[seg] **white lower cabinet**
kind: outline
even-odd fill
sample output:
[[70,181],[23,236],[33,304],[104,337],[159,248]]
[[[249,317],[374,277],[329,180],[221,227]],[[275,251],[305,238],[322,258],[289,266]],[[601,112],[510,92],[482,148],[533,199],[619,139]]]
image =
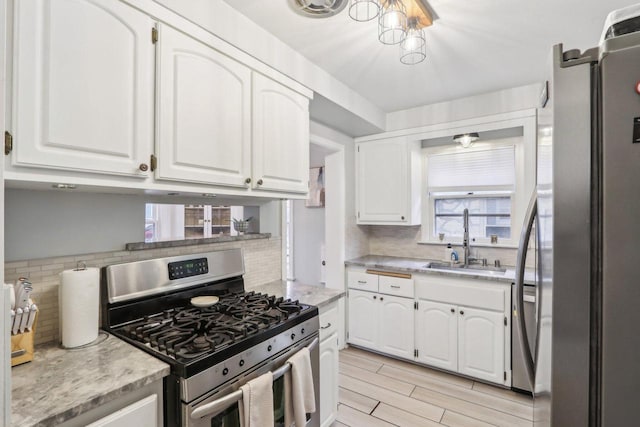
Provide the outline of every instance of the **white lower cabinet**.
[[511,381],[510,303],[510,284],[446,276],[415,276],[409,279],[380,275],[376,284],[376,275],[350,268],[348,272],[349,293],[348,304],[348,342],[354,345],[486,381],[509,386]]
[[377,342],[379,322],[377,320],[377,310],[378,306],[377,302],[377,294],[369,292],[354,290],[349,290],[349,296],[348,309],[349,315],[348,338],[348,342],[357,345],[367,348],[375,349]]
[[349,336],[348,340],[350,343],[403,358],[413,358],[414,348],[413,323],[414,302],[412,298],[405,298],[370,292],[355,290],[349,290]]
[[504,334],[505,328],[505,318],[503,313],[463,307],[459,307],[458,334],[458,369],[460,373],[488,381],[502,384],[506,379],[506,373],[504,352],[505,346]]
[[414,310],[414,299],[385,295],[380,295],[380,311],[377,317],[379,334],[377,348],[381,351],[385,353],[404,358],[412,358],[414,351],[414,330],[413,326]]
[[415,324],[416,337],[417,361],[426,364],[447,370],[456,371],[458,366],[458,320],[455,306],[448,304],[424,300],[419,300]]
[[320,419],[320,427],[328,427],[337,419],[338,398],[338,354],[339,350],[338,345],[339,340],[338,336],[340,324],[340,312],[339,314],[340,301],[336,301],[326,306],[320,308],[319,318],[320,328],[319,337],[320,341],[319,352],[319,364],[320,372],[319,389],[320,403],[319,407]]
[[112,427],[125,426],[148,427],[157,427],[159,424],[156,416],[158,403],[157,395],[154,394],[130,405],[110,415],[88,425],[87,427]]
[[338,334],[334,333],[320,343],[320,354],[319,358],[320,370],[320,413],[321,427],[326,427],[331,425],[337,417],[338,397]]

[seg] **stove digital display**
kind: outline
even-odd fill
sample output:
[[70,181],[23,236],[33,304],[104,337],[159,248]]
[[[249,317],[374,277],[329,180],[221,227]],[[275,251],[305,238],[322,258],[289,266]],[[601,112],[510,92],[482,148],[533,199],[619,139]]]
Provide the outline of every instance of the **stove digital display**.
[[209,272],[207,258],[202,258],[198,259],[188,260],[169,263],[168,265],[169,279],[174,280],[199,275],[206,274]]

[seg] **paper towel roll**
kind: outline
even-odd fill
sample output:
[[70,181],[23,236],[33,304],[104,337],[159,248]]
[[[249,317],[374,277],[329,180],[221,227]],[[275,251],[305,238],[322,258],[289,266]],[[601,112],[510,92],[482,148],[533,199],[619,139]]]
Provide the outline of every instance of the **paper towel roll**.
[[60,326],[62,346],[66,348],[78,347],[92,342],[98,338],[99,314],[99,268],[88,268],[83,270],[66,270],[60,273],[61,281],[59,293]]

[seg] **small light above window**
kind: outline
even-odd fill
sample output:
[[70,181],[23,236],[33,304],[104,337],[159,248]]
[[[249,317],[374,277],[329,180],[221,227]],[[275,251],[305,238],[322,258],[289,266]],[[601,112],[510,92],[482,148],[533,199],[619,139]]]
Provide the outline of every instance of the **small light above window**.
[[471,133],[460,134],[453,136],[453,140],[461,144],[463,148],[469,148],[475,141],[479,139],[479,135],[476,131]]
[[78,187],[74,184],[68,184],[62,183],[52,184],[52,188],[57,189],[75,189]]

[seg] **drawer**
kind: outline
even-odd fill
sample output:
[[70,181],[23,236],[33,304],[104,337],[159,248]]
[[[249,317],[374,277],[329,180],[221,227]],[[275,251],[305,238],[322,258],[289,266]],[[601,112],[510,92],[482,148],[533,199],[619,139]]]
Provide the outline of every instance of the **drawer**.
[[385,276],[381,275],[379,278],[379,293],[404,297],[413,298],[414,296],[414,283],[413,279],[402,278]]
[[322,309],[319,315],[319,320],[320,328],[319,335],[320,343],[326,338],[337,332],[339,319],[338,305],[337,302]]
[[348,287],[352,289],[356,289],[374,292],[378,292],[378,275],[370,274],[362,272],[358,272],[350,271],[348,274]]

